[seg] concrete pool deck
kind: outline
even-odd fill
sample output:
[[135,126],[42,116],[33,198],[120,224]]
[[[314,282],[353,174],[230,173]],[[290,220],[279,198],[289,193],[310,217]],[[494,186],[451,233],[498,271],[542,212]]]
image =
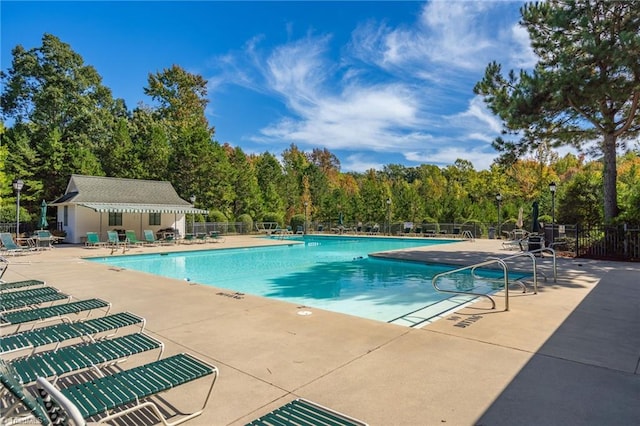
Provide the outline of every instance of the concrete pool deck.
[[[242,425],[297,397],[307,398],[375,425],[565,425],[570,424],[627,425],[640,423],[640,264],[559,258],[557,282],[540,280],[539,294],[510,291],[510,311],[504,312],[504,294],[498,294],[494,311],[487,300],[481,300],[422,328],[414,329],[325,311],[155,276],[83,260],[90,256],[110,256],[110,250],[62,244],[52,250],[33,255],[12,257],[3,280],[39,279],[79,299],[98,297],[113,303],[112,312],[130,311],[147,318],[147,332],[166,343],[165,355],[187,351],[218,366],[221,373],[206,411],[187,425]],[[499,240],[478,240],[394,252],[393,257],[466,265],[485,260],[489,256],[507,256]],[[202,402],[209,383],[205,380],[161,396],[169,413],[176,407],[187,410]],[[224,243],[167,247],[132,248],[127,254],[274,244],[281,241],[239,236],[227,238]],[[120,424],[156,424],[149,416],[135,416]],[[143,354],[123,364],[124,369],[148,361]],[[549,275],[549,260],[540,266]],[[297,315],[300,310],[312,311],[312,315]]]

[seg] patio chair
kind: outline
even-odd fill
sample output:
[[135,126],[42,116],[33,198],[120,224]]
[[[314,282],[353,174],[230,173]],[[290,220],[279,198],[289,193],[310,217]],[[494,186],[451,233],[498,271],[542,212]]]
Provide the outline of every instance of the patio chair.
[[214,242],[217,243],[221,243],[225,242],[225,240],[224,236],[217,231],[211,231],[208,238]]
[[113,337],[119,331],[128,327],[139,327],[138,332],[144,332],[146,323],[145,319],[128,312],[124,312],[83,320],[71,323],[65,322],[5,335],[0,340],[0,353],[5,354],[29,349],[35,352],[37,348],[47,345],[55,344],[57,348],[61,343],[71,339],[79,338],[85,341],[95,341],[98,335],[109,333],[100,337],[105,338]]
[[131,245],[140,246],[144,246],[146,242],[137,239],[137,237],[134,230],[126,230],[125,232],[126,238],[126,242]]
[[403,230],[401,235],[408,235],[411,233],[414,226],[413,222],[405,222],[403,226]]
[[125,361],[130,357],[137,354],[159,349],[158,359],[160,359],[164,351],[164,344],[143,333],[134,333],[111,339],[103,340],[66,347],[55,350],[43,352],[9,361],[9,365],[14,368],[20,380],[24,384],[35,382],[38,377],[53,378],[55,383],[62,375],[89,369],[96,369],[99,375],[104,367],[114,365]]
[[85,247],[88,248],[94,248],[105,247],[107,243],[101,241],[97,232],[87,232],[87,239],[85,243]]
[[9,262],[5,257],[1,256],[0,257],[0,264],[2,265],[2,269],[0,271],[0,283],[4,283],[4,281],[2,279],[2,277],[7,270],[8,268]]
[[7,282],[0,283],[0,292],[10,291],[27,287],[42,286],[46,285],[46,281],[34,280],[21,280],[23,281]]
[[52,423],[43,404],[28,392],[20,381],[18,375],[12,367],[8,365],[4,359],[0,358],[0,383],[2,387],[0,394],[3,398],[9,395],[13,400],[3,408],[2,415],[2,419],[12,420],[9,424],[23,424],[36,423],[44,425],[51,425]]
[[67,295],[52,287],[39,287],[39,288],[16,291],[4,293],[0,296],[0,311],[7,311],[24,308],[31,307],[45,303],[58,301],[66,299],[70,302],[71,296]]
[[[76,425],[87,425],[86,419],[100,416],[99,423],[110,422],[115,419],[148,408],[164,424],[170,426],[181,424],[198,416],[204,411],[210,398],[219,373],[217,368],[189,354],[182,353],[173,356],[99,378],[61,389],[57,388],[44,378],[40,376],[36,382],[41,400],[48,402],[48,415],[50,419],[66,416]],[[193,413],[185,414],[171,422],[167,421],[157,404],[148,398],[169,390],[208,376],[212,377],[211,384],[201,408]],[[39,403],[41,409],[45,404]],[[8,371],[13,369],[7,366]]]
[[121,244],[119,237],[119,235],[117,231],[107,231],[108,238],[107,245],[111,247],[119,247]]
[[45,250],[52,249],[55,239],[51,233],[47,230],[37,230],[35,236],[35,244],[37,250]]
[[10,233],[0,233],[0,242],[2,245],[2,250],[8,254],[13,255],[26,254],[33,253],[33,247],[29,247],[21,246],[15,243]]
[[4,327],[12,325],[17,325],[19,330],[20,325],[27,323],[56,319],[64,320],[69,315],[74,314],[87,313],[87,317],[93,310],[106,308],[106,313],[108,313],[111,307],[111,304],[100,299],[89,299],[41,308],[13,312],[5,313],[0,313],[0,327]]
[[154,232],[151,230],[144,230],[143,232],[144,238],[144,242],[149,246],[156,246],[160,244],[160,241],[156,239]]
[[295,425],[302,426],[327,425],[344,426],[367,426],[367,423],[308,400],[300,398],[290,402],[283,406],[247,424],[247,426]]

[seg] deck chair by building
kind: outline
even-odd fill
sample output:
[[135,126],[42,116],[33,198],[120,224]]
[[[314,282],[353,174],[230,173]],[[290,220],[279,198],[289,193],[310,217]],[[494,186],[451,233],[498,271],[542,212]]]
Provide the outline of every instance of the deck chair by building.
[[28,254],[34,252],[33,247],[21,246],[15,243],[10,233],[0,233],[0,237],[1,249],[8,254],[11,255]]
[[160,241],[156,239],[154,232],[151,230],[144,230],[143,232],[144,238],[144,242],[149,246],[156,246],[160,244]]
[[86,237],[87,235],[87,239],[85,243],[85,247],[90,248],[95,248],[104,247],[108,243],[100,241],[99,234],[96,232],[87,232]]
[[9,364],[14,368],[22,383],[27,384],[35,382],[38,377],[53,379],[54,383],[63,375],[89,369],[95,369],[99,375],[103,375],[102,370],[107,366],[118,364],[125,361],[132,356],[146,352],[158,349],[158,360],[164,351],[164,344],[143,333],[134,333],[110,339],[64,347],[57,350],[42,352],[28,356],[11,360]]
[[247,426],[295,425],[300,426],[331,425],[336,426],[366,426],[367,423],[305,399],[297,399],[247,424]]
[[146,242],[137,239],[137,237],[134,230],[126,230],[125,232],[126,238],[126,242],[131,245],[140,246],[144,246]]
[[39,348],[52,345],[57,349],[61,343],[73,339],[80,339],[85,342],[92,342],[96,340],[114,337],[122,330],[134,328],[140,333],[144,332],[146,323],[145,319],[129,312],[123,312],[74,322],[64,322],[32,329],[11,334],[4,334],[0,340],[0,354],[5,354],[29,350],[33,354]]
[[93,311],[99,309],[105,309],[105,316],[110,311],[111,304],[100,299],[89,299],[41,308],[5,313],[0,313],[0,327],[7,327],[13,325],[18,326],[17,332],[23,324],[41,321],[57,319],[61,321],[65,319],[69,321],[68,317],[73,314],[78,315],[85,312],[87,316]]
[[[59,389],[42,377],[37,379],[37,385],[42,401],[50,402],[48,416],[66,416],[76,425],[87,425],[86,419],[92,419],[100,415],[99,423],[110,422],[116,419],[144,409],[150,409],[166,426],[172,426],[180,424],[199,416],[208,405],[218,374],[218,368],[186,353],[173,356],[82,383]],[[193,413],[186,414],[170,422],[165,418],[157,405],[149,398],[205,377],[211,377],[211,384],[201,408]]]
[[35,239],[35,245],[37,250],[45,250],[52,249],[55,241],[55,237],[51,233],[50,231],[46,230],[37,230],[34,237]]
[[107,240],[107,245],[111,247],[118,247],[122,244],[120,241],[119,236],[117,231],[107,231],[108,241]]

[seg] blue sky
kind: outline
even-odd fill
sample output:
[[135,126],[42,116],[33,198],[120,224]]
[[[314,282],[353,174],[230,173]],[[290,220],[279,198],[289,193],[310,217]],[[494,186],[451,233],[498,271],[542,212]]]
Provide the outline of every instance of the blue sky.
[[343,171],[363,171],[388,164],[419,165],[425,163],[443,167],[461,158],[471,161],[476,169],[486,169],[497,156],[490,143],[500,133],[500,123],[472,91],[489,61],[496,60],[506,69],[531,68],[535,62],[526,31],[518,25],[520,1],[476,1],[384,2],[243,2],[200,1],[196,2],[89,2],[27,2],[1,1],[1,66],[4,71],[10,66],[11,49],[19,44],[28,49],[40,46],[43,33],[51,33],[67,43],[99,72],[115,97],[124,99],[130,111],[139,103],[152,104],[143,93],[149,73],[155,73],[176,64],[207,79],[210,103],[206,115],[216,130],[215,140],[240,147],[247,153],[271,152],[277,156],[293,142],[301,149],[326,148],[339,157]]

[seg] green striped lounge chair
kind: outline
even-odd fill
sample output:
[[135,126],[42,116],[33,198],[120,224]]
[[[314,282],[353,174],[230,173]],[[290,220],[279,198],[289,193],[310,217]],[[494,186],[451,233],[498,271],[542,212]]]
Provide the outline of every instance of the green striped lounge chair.
[[63,375],[89,369],[97,370],[98,374],[102,376],[102,369],[125,361],[134,355],[157,349],[159,350],[157,359],[160,359],[164,351],[164,344],[143,333],[133,333],[110,339],[101,340],[94,342],[65,347],[55,350],[41,352],[25,357],[14,359],[8,362],[16,372],[23,384],[29,384],[35,382],[38,377],[53,379],[54,383]]
[[[164,425],[173,426],[186,422],[200,415],[208,404],[217,378],[219,374],[217,367],[207,363],[189,354],[182,353],[116,373],[60,389],[42,377],[37,378],[36,384],[41,401],[40,407],[45,410],[53,421],[63,418],[70,420],[76,425],[87,425],[87,420],[103,423],[143,410],[150,410]],[[190,414],[179,414],[169,422],[158,406],[151,398],[170,389],[176,388],[206,377],[211,378],[211,383],[201,408]]]
[[43,304],[44,303],[60,301],[66,299],[69,303],[71,300],[71,296],[67,295],[52,287],[40,287],[38,288],[3,293],[0,297],[0,311],[7,311],[31,307]]
[[92,342],[98,339],[111,338],[122,330],[133,329],[140,333],[145,331],[146,319],[128,312],[122,312],[101,317],[93,318],[75,322],[64,322],[15,333],[3,335],[0,341],[0,354],[3,355],[16,352],[30,350],[32,354],[39,348],[54,344],[56,350],[63,342],[73,339],[80,339],[85,342]]
[[247,426],[269,426],[286,425],[309,426],[323,425],[342,426],[367,426],[367,423],[308,400],[299,398],[247,424]]
[[21,280],[23,281],[6,282],[0,283],[0,292],[3,293],[8,291],[12,291],[18,289],[22,289],[28,287],[42,286],[46,285],[46,282],[38,280]]
[[0,313],[0,327],[17,326],[16,332],[19,331],[21,325],[31,323],[57,319],[70,321],[68,317],[72,315],[78,315],[82,313],[86,313],[88,318],[92,311],[99,309],[105,309],[105,316],[111,308],[111,304],[100,299],[89,299],[85,300],[39,308],[5,313]]

